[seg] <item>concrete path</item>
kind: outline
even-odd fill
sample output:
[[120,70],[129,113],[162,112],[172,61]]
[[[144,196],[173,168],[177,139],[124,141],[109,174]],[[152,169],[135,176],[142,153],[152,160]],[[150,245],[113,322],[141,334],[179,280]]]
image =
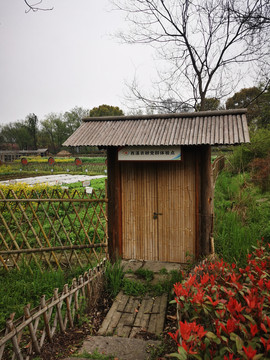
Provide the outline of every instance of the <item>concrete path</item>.
[[56,185],[69,184],[81,181],[96,179],[104,178],[108,176],[100,175],[93,176],[85,175],[76,175],[64,174],[60,174],[58,175],[51,175],[32,177],[19,179],[15,179],[3,181],[0,181],[0,184],[7,184],[5,185],[20,183],[24,183],[30,185],[41,184]]
[[[79,353],[82,357],[69,357],[64,360],[82,360],[86,359],[83,355],[87,354],[94,354],[95,352],[104,355],[110,355],[113,359],[117,358],[119,360],[144,360],[149,358],[151,352],[151,348],[158,346],[161,342],[152,340],[145,341],[140,339],[136,339],[116,337],[107,337],[99,336],[91,337],[89,336],[85,341]],[[91,359],[92,358],[87,355],[87,359]]]

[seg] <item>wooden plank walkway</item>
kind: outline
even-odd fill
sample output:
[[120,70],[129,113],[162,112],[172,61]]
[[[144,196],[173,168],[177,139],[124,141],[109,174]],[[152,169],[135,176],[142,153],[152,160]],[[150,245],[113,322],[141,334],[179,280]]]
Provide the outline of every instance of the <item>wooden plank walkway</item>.
[[164,327],[167,304],[167,294],[162,294],[164,295],[154,297],[146,296],[142,298],[126,295],[121,291],[117,296],[98,333],[100,335],[116,335],[121,337],[134,338],[136,334],[142,330],[151,333],[158,335],[162,333]]

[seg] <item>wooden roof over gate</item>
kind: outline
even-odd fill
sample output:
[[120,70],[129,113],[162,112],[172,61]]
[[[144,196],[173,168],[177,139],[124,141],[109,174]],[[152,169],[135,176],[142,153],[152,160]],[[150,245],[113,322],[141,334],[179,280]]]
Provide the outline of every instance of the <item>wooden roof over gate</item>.
[[246,116],[246,109],[236,109],[234,110],[214,111],[172,114],[148,115],[132,116],[94,117],[84,118],[81,126],[65,141],[64,146],[142,146],[146,145],[155,146],[163,145],[167,146],[174,145],[200,145],[204,144],[217,145],[225,144],[229,145],[250,142]]

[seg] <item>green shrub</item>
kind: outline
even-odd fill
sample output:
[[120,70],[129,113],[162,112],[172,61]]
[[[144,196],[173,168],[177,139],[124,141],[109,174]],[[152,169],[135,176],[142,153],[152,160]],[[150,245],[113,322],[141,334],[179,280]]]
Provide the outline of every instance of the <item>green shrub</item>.
[[246,144],[241,145],[234,148],[233,153],[228,159],[229,161],[229,167],[232,172],[236,173],[247,170],[249,164],[253,159],[258,158],[265,158],[268,156],[270,149],[270,129],[265,128],[261,128],[256,131],[251,132],[250,135],[251,142]]
[[123,282],[123,291],[126,295],[135,296],[141,296],[145,294],[149,289],[149,285],[147,284],[143,284],[141,281],[128,279],[124,279]]
[[135,271],[136,276],[137,275],[141,278],[147,280],[145,281],[149,281],[153,280],[154,276],[154,275],[153,271],[147,269],[143,269],[141,268]]

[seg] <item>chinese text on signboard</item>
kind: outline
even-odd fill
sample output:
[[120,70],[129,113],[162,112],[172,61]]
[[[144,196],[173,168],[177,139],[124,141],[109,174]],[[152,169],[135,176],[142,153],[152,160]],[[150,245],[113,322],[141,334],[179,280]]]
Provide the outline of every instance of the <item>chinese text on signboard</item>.
[[152,147],[146,146],[138,147],[126,146],[118,150],[118,160],[121,161],[177,161],[181,160],[181,146],[156,146]]

